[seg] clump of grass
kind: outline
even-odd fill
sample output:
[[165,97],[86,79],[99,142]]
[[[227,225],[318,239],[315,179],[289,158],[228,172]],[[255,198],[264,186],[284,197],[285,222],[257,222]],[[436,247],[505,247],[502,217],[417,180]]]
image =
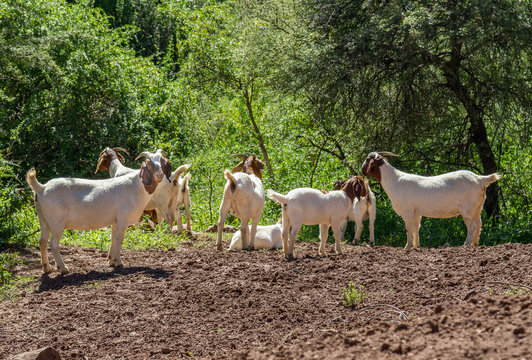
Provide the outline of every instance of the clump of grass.
[[23,291],[19,289],[29,283],[33,281],[33,276],[14,276],[10,271],[12,267],[18,265],[22,264],[22,260],[18,257],[18,253],[0,253],[0,301],[17,295],[18,292]]
[[532,289],[531,291],[530,288],[523,286],[519,286],[509,285],[509,290],[504,291],[504,295],[507,296],[521,295],[522,294],[532,293]]
[[349,308],[356,308],[362,304],[365,300],[367,298],[367,294],[364,286],[362,284],[356,289],[352,281],[348,282],[348,286],[342,289],[342,305]]

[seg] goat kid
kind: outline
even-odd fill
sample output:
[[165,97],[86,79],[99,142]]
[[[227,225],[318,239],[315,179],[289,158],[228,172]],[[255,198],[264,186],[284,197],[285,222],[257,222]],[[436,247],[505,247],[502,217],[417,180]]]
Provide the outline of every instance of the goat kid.
[[188,182],[191,177],[191,173],[187,173],[183,178],[179,177],[178,180],[178,188],[176,204],[174,208],[174,217],[177,221],[177,232],[179,233],[183,232],[183,224],[181,212],[181,207],[184,206],[185,208],[185,213],[187,220],[187,230],[191,232],[191,221],[190,204],[191,206],[190,193]]
[[[233,155],[244,159],[233,170],[233,175],[227,168],[224,172],[224,176],[227,180],[225,185],[223,198],[220,206],[219,215],[218,228],[217,249],[222,251],[222,232],[226,216],[229,211],[235,216],[241,219],[241,226],[242,248],[245,249],[253,250],[255,245],[255,237],[258,224],[260,220],[265,202],[263,186],[261,180],[261,171],[264,167],[262,161],[258,159],[255,155],[249,156],[243,154]],[[252,221],[251,229],[248,228],[250,218]]]
[[[364,182],[365,191],[367,195],[360,198],[361,199],[355,198],[352,210],[348,211],[348,217],[347,221],[351,221],[355,222],[355,234],[352,242],[356,245],[359,244],[361,235],[363,228],[363,222],[369,219],[369,228],[370,246],[374,247],[375,244],[374,239],[374,224],[376,216],[376,197],[369,187],[369,183],[366,179]],[[339,190],[346,180],[337,180],[333,186],[333,190]],[[342,230],[342,238],[344,238],[345,230],[346,226]]]
[[[255,235],[254,248],[255,250],[262,249],[273,249],[282,248],[282,221],[274,225],[258,226]],[[233,235],[231,243],[228,250],[242,250],[242,244],[241,231],[239,230]]]
[[320,240],[319,253],[322,257],[327,255],[325,246],[328,236],[329,227],[332,227],[335,240],[335,249],[337,254],[341,254],[341,232],[346,223],[348,213],[352,210],[355,197],[359,199],[366,194],[363,178],[356,176],[347,180],[340,190],[336,191],[325,192],[309,188],[300,188],[292,190],[285,196],[268,188],[267,197],[282,205],[282,230],[284,256],[289,259],[294,257],[294,247],[297,235],[303,224],[310,225],[320,225]]
[[112,225],[111,246],[108,256],[110,266],[119,267],[123,266],[120,257],[120,249],[128,226],[137,222],[144,208],[152,196],[162,179],[171,175],[161,166],[164,162],[160,150],[155,153],[143,152],[136,159],[147,157],[140,169],[123,176],[104,180],[93,180],[74,178],[55,178],[43,185],[38,182],[35,169],[30,169],[27,173],[27,181],[35,196],[35,205],[38,215],[41,228],[40,246],[42,267],[45,273],[51,271],[47,255],[47,244],[50,237],[50,247],[58,269],[63,275],[69,272],[62,259],[59,250],[59,245],[64,229],[85,230],[97,229]]
[[477,175],[469,171],[461,170],[435,176],[427,177],[403,172],[396,169],[386,160],[385,156],[398,156],[389,152],[372,152],[366,158],[362,167],[362,173],[379,181],[390,199],[394,210],[404,220],[407,233],[407,244],[404,249],[419,248],[419,229],[422,216],[434,218],[448,218],[461,215],[468,229],[468,233],[464,245],[478,246],[481,228],[481,212],[486,196],[486,188],[492,183],[500,179],[501,175],[496,173],[487,176]]

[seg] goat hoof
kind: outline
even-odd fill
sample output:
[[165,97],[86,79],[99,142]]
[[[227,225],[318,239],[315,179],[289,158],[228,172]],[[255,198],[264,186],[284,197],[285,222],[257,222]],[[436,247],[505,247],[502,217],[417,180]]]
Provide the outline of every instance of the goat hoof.
[[69,274],[69,270],[66,266],[64,269],[59,269],[61,274],[61,275],[65,275]]
[[52,272],[52,269],[50,265],[49,264],[45,264],[44,266],[43,264],[43,270],[45,273],[49,273]]
[[412,248],[412,246],[410,245],[406,245],[404,249],[406,251],[413,249]]

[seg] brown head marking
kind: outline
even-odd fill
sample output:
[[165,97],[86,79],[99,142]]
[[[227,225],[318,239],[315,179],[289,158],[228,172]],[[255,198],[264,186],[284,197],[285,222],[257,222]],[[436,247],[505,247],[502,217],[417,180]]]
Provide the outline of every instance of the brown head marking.
[[117,147],[112,149],[108,147],[101,151],[99,155],[97,167],[95,173],[99,171],[108,171],[111,163],[113,160],[118,159],[122,163],[126,162],[124,158],[118,151],[122,151],[129,155],[129,153],[124,149]]
[[162,157],[161,158],[161,165],[163,172],[168,180],[170,181],[170,178],[172,174],[172,167],[170,163],[166,158]]
[[243,159],[237,166],[233,168],[232,172],[236,172],[241,171],[249,175],[255,174],[259,179],[262,179],[261,171],[264,167],[263,162],[259,159],[253,154],[249,156],[242,154],[235,154],[231,156],[241,157]]
[[363,197],[367,195],[367,191],[364,185],[364,181],[362,177],[358,176],[354,176],[346,181],[343,185],[340,190],[344,191],[353,202],[355,197],[359,200]]
[[333,186],[333,190],[340,190],[343,185],[346,181],[347,180],[342,180],[340,179],[335,182]]
[[140,173],[140,177],[145,188],[145,189],[148,193],[149,194],[153,194],[153,193],[156,189],[158,184],[149,168],[150,168],[149,161],[149,159],[145,159],[147,160],[143,162],[141,166]]

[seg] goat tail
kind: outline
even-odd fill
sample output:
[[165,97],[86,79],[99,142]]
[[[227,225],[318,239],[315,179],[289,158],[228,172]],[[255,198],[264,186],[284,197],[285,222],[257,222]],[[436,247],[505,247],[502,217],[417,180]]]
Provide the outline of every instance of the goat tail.
[[236,184],[236,180],[230,170],[226,169],[225,171],[224,169],[224,177],[233,184],[237,185]]
[[36,172],[35,168],[31,168],[27,173],[26,180],[28,184],[32,190],[35,194],[39,194],[43,192],[44,190],[44,186],[38,182],[37,178],[36,177]]
[[268,189],[267,192],[267,197],[281,204],[286,204],[288,203],[288,199],[286,196],[276,192],[271,189]]
[[174,173],[174,178],[176,178],[180,176],[185,172],[191,167],[191,164],[185,164],[180,166],[179,166]]
[[185,187],[186,186],[188,181],[191,177],[191,173],[190,172],[186,174],[183,178],[183,187]]
[[497,173],[493,173],[493,174],[485,176],[483,176],[482,182],[483,180],[483,185],[486,187],[492,183],[498,181],[502,176],[502,175]]
[[364,184],[366,191],[366,198],[368,203],[371,203],[371,191],[369,183],[369,181],[366,177],[366,179],[364,179]]

